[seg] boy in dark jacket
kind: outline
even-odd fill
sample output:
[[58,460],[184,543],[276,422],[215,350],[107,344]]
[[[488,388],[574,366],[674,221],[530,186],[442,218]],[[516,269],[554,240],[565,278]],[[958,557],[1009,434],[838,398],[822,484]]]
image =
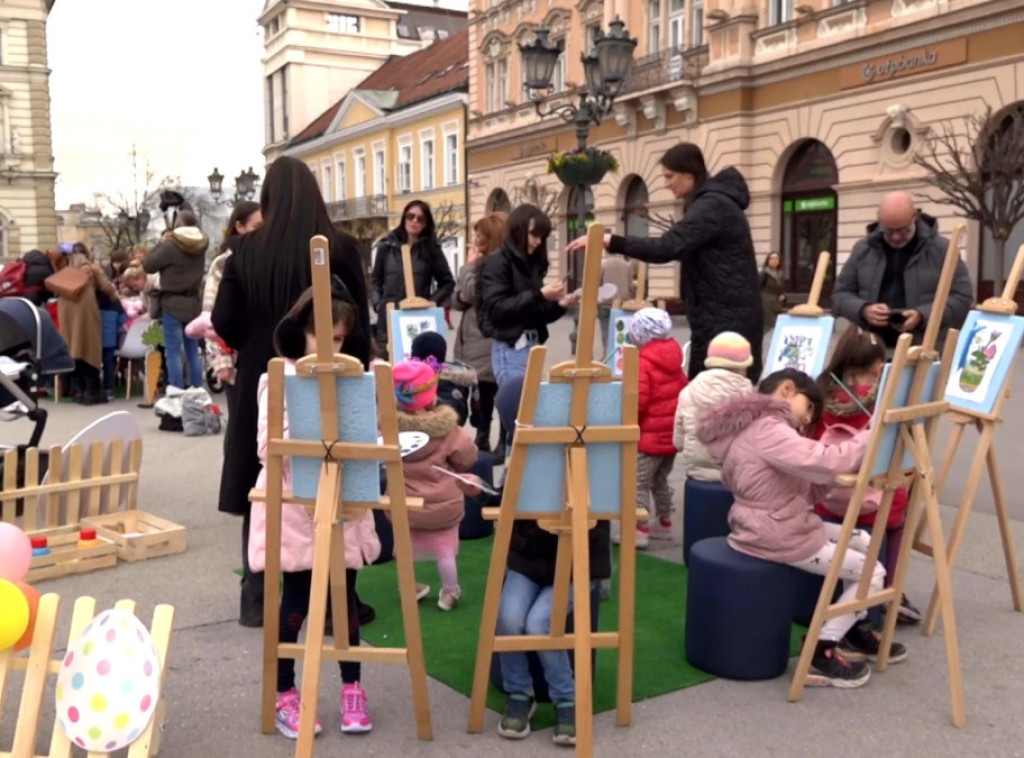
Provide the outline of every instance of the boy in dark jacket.
[[461,361],[446,362],[447,344],[445,339],[441,334],[434,332],[423,332],[414,339],[411,346],[411,358],[427,362],[432,360],[439,377],[437,399],[440,404],[449,406],[457,412],[459,427],[465,425],[469,415],[469,406],[471,398],[477,391],[478,384],[476,370]]

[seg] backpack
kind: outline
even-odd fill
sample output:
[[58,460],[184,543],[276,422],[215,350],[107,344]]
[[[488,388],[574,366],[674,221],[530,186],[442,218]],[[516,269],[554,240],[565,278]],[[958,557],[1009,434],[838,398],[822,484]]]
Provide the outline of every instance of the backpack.
[[24,297],[44,291],[43,285],[26,286],[26,275],[28,271],[28,264],[22,260],[7,262],[0,271],[0,297]]

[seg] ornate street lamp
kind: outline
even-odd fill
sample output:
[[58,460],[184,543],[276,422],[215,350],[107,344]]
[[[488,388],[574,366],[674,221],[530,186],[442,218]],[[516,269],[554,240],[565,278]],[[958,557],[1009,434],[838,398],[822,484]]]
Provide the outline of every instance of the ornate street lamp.
[[217,202],[219,201],[222,195],[222,185],[224,177],[219,171],[216,166],[208,177],[211,194]]
[[551,89],[551,79],[563,47],[561,43],[553,44],[549,41],[549,29],[539,27],[536,31],[536,37],[533,43],[525,45],[520,43],[519,47],[522,58],[524,71],[524,86],[530,98],[537,105],[545,99],[543,92]]
[[255,183],[258,178],[258,174],[256,174],[250,165],[247,171],[243,171],[235,178],[236,186],[236,200],[246,199],[251,200],[255,193]]

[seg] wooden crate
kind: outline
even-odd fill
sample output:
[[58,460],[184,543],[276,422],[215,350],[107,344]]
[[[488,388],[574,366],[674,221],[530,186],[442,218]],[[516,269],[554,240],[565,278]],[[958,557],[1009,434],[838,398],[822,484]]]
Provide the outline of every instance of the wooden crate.
[[180,553],[186,550],[186,527],[146,512],[137,510],[84,517],[81,524],[96,528],[97,535],[113,543],[116,547],[117,557],[123,561],[130,562]]
[[50,554],[43,556],[33,556],[26,579],[28,583],[67,575],[85,573],[104,568],[115,567],[117,562],[116,544],[98,534],[99,545],[83,548],[78,548],[79,534],[81,526],[77,524],[30,532],[29,537],[43,536],[47,537]]

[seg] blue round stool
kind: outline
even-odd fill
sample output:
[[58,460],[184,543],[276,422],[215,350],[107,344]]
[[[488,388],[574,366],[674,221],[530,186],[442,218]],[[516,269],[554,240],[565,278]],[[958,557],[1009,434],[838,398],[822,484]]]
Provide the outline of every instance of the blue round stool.
[[714,675],[734,680],[762,680],[776,678],[786,671],[789,656],[794,593],[792,569],[786,565],[758,559],[733,550],[723,536],[697,542],[691,550],[688,577],[685,640],[686,658],[692,665]]
[[683,528],[683,561],[688,567],[690,553],[693,545],[705,539],[728,536],[730,529],[728,523],[728,513],[734,501],[732,493],[720,482],[703,481],[686,478],[684,490]]

